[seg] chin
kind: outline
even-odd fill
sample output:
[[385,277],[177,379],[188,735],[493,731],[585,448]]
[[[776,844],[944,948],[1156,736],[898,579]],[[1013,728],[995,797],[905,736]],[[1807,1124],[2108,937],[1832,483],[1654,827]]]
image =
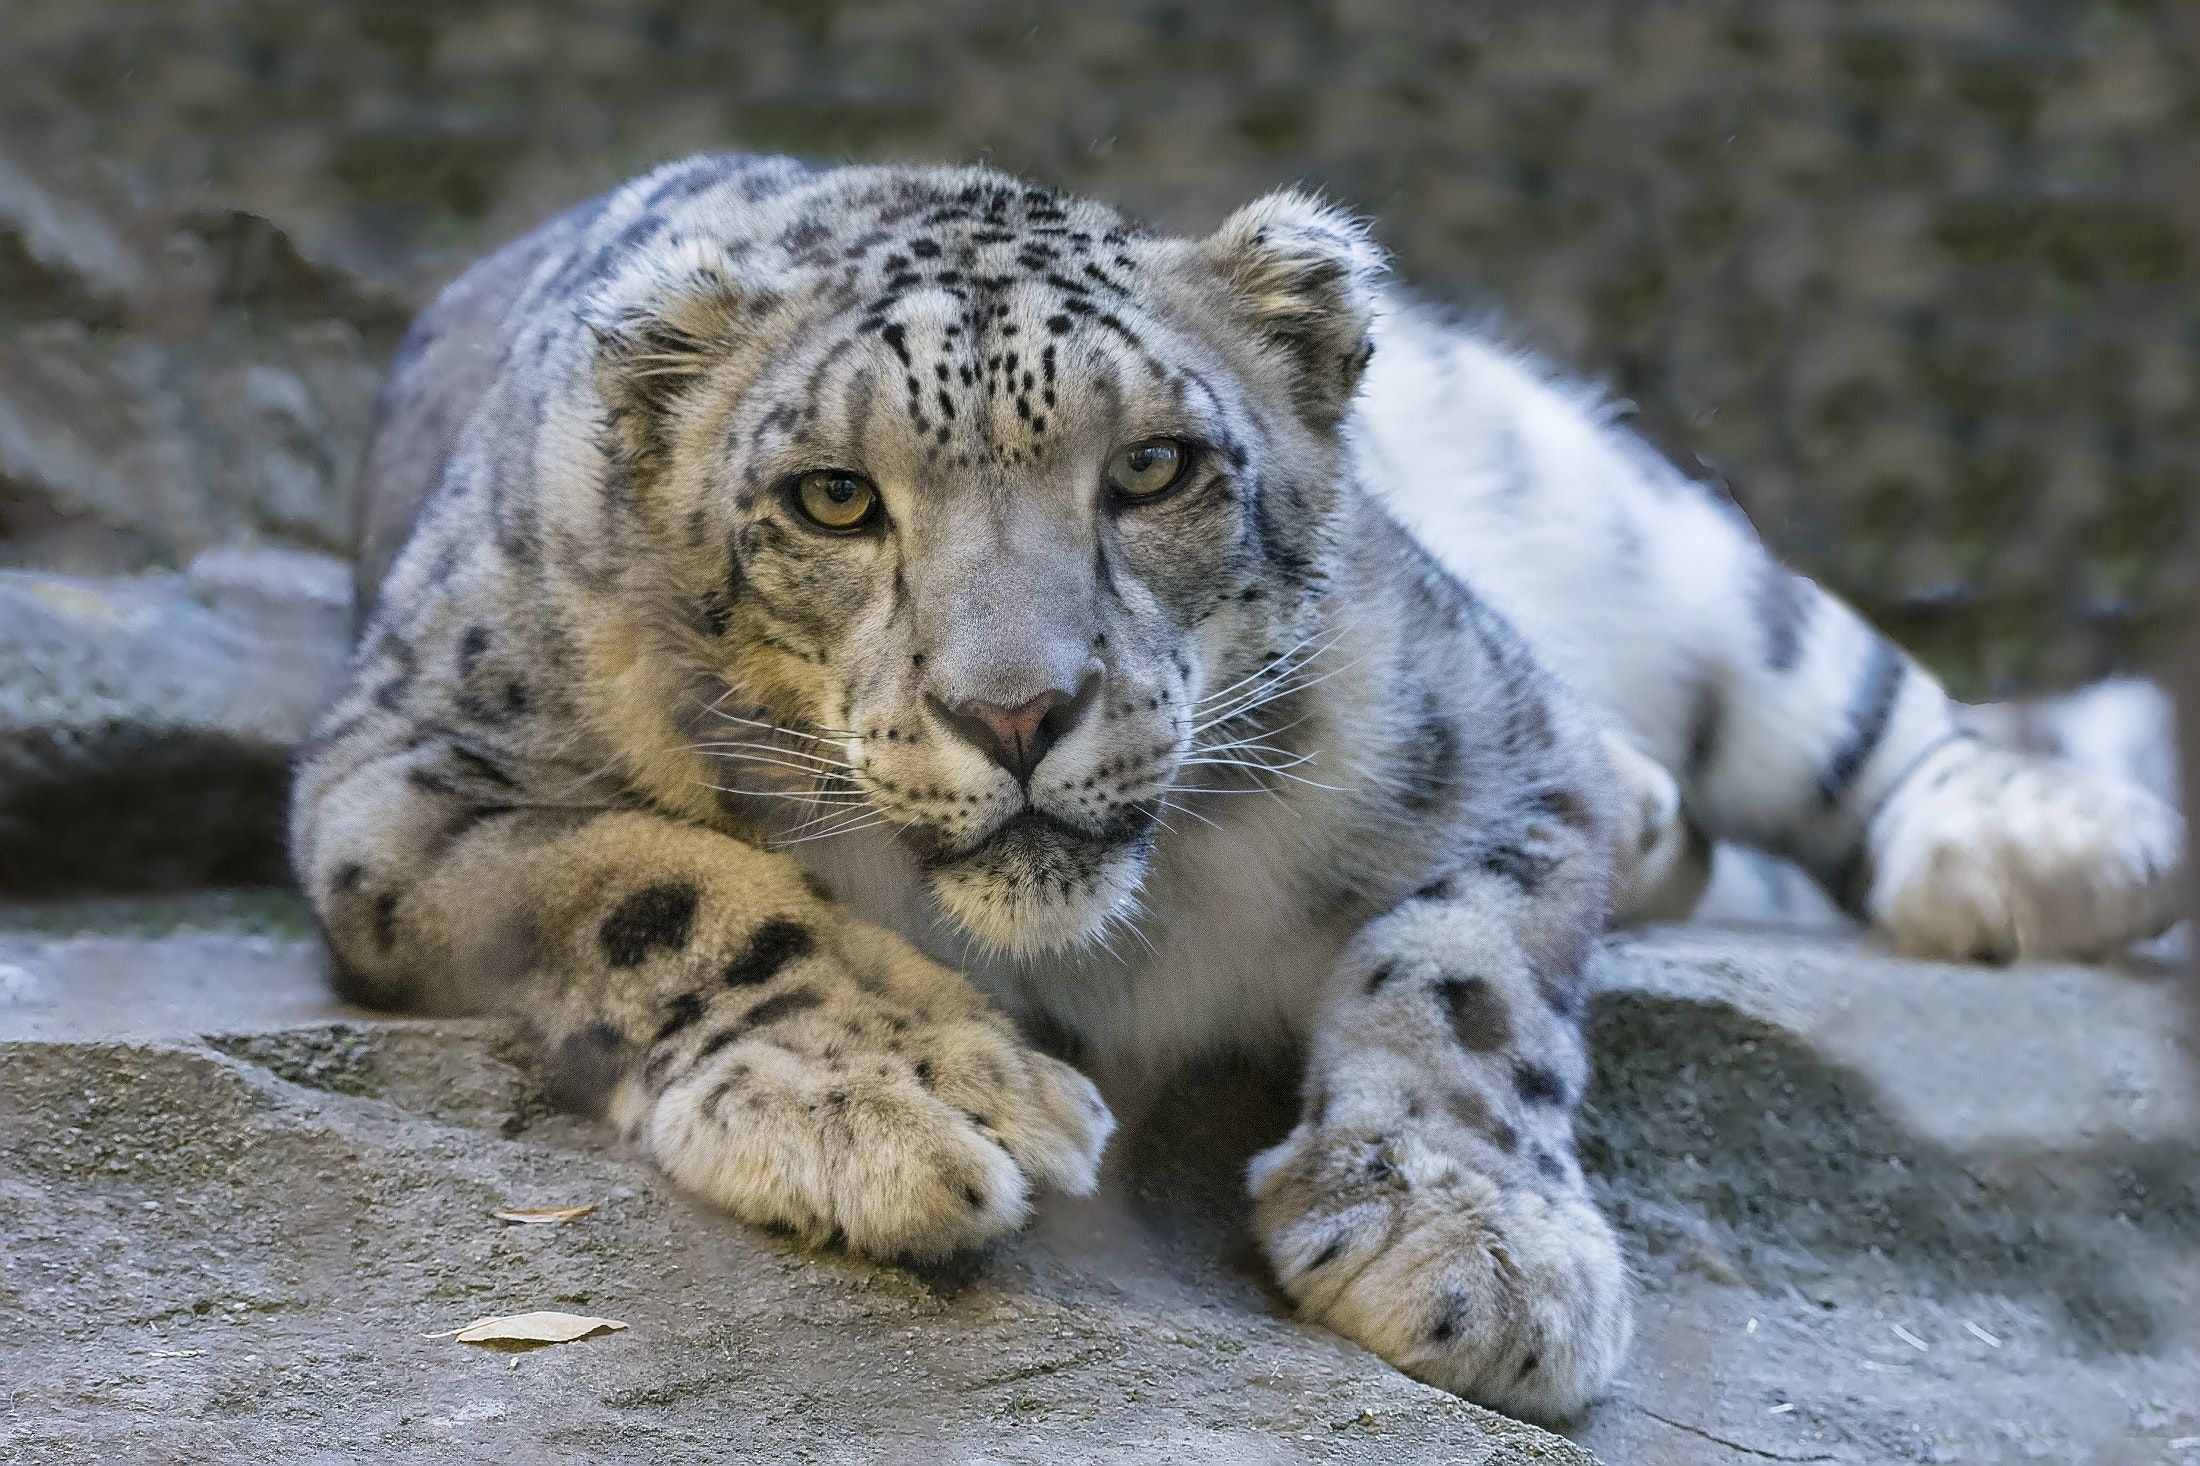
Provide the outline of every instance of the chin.
[[1103,943],[1111,928],[1128,920],[1144,878],[1152,846],[1150,826],[1141,821],[1135,828],[1094,835],[1045,814],[1027,813],[1009,820],[973,849],[930,860],[932,892],[944,911],[985,949],[1022,959]]

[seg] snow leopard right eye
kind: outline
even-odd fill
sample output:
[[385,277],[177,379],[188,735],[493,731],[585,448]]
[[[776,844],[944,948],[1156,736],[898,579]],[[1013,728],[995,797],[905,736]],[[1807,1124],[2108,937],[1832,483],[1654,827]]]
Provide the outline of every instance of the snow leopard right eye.
[[849,533],[865,527],[877,516],[880,501],[875,486],[860,476],[840,470],[827,469],[803,473],[791,486],[790,497],[801,513],[820,528],[840,533]]
[[1110,488],[1126,502],[1152,500],[1174,487],[1183,479],[1191,457],[1188,446],[1172,438],[1150,438],[1129,444],[1116,452],[1107,465],[1106,476]]

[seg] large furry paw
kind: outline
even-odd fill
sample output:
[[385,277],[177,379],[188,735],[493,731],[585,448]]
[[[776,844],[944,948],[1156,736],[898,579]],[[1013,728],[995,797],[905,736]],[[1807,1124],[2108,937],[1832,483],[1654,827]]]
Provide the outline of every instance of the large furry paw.
[[1919,955],[1961,960],[2107,956],[2167,929],[2181,915],[2184,822],[2175,809],[2138,786],[2085,771],[2062,761],[1962,740],[1939,752],[1907,778],[1869,829],[1871,876],[1865,910],[1898,948]]
[[1253,1161],[1250,1172],[1256,1231],[1279,1282],[1306,1316],[1369,1348],[1409,1374],[1490,1407],[1544,1423],[1572,1419],[1599,1396],[1624,1355],[1632,1325],[1624,1265],[1609,1226],[1583,1194],[1565,1185],[1500,1184],[1414,1137],[1332,1129],[1309,1122]]
[[793,1231],[818,1245],[840,1244],[882,1259],[935,1257],[988,1242],[1027,1220],[1035,1182],[1086,1195],[1095,1185],[1099,1155],[1115,1123],[1094,1085],[1073,1068],[1026,1046],[999,1015],[967,1005],[928,1010],[922,992],[843,983],[813,1004],[765,1001],[732,1041],[694,1053],[659,1094],[637,1096],[639,1138],[669,1176],[750,1221]]

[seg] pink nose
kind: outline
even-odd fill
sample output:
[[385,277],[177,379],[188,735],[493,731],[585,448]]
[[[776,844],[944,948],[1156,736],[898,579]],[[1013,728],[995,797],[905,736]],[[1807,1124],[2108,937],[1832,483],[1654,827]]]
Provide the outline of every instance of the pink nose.
[[1032,775],[1047,753],[1076,727],[1098,697],[1106,669],[1096,657],[1088,662],[1074,691],[1054,688],[1013,707],[976,698],[964,698],[951,706],[939,696],[927,694],[927,702],[942,723],[1028,787]]
[[1020,781],[1025,784],[1048,751],[1074,725],[1076,704],[1071,695],[1055,688],[1013,708],[977,699],[966,699],[954,707],[952,723],[959,732]]

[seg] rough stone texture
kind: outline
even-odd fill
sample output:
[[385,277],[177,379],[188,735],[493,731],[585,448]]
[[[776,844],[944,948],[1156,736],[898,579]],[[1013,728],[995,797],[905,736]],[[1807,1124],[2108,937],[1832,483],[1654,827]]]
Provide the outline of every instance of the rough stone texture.
[[[1132,1176],[1096,1203],[1054,1207],[1035,1231],[989,1257],[918,1274],[801,1252],[690,1205],[584,1125],[551,1112],[501,1031],[488,1024],[349,1020],[315,982],[311,944],[278,936],[205,933],[157,940],[24,937],[0,944],[0,1229],[11,1243],[0,1265],[0,1453],[11,1459],[399,1460],[1456,1461],[1506,1466],[1589,1461],[1567,1443],[1422,1386],[1273,1308],[1238,1232],[1235,1174],[1246,1138],[1287,1122],[1288,1102],[1239,1104],[1213,1146],[1194,1130],[1136,1143]],[[627,1321],[629,1332],[514,1358],[419,1336],[484,1315],[540,1308],[595,1312]],[[601,1210],[565,1228],[510,1228],[487,1215],[497,1205],[578,1203]]]
[[[1651,1296],[1624,1400],[1762,1451],[1843,1461],[2150,1461],[2183,1459],[2166,1442],[2200,1435],[2191,1381],[2200,1374],[2200,1121],[2189,1063],[2174,1042],[2180,968],[2136,961],[2126,971],[2036,966],[2002,970],[1890,960],[1856,941],[1678,928],[1620,944],[1618,987],[1595,1011],[1592,1137],[1583,1158],[1622,1223]],[[1605,1419],[1585,1437],[1615,1461],[1727,1460],[1726,1454]]]
[[[2182,789],[2200,792],[2200,601],[2190,607],[2182,651],[2173,673],[2172,691],[2183,714],[2178,739],[2178,758]],[[2184,1039],[2188,1057],[2200,1066],[2200,942],[2192,942],[2189,921],[2186,925],[2188,942]],[[2188,862],[2188,911],[2200,912],[2200,863]]]
[[348,574],[338,562],[299,551],[208,551],[182,573],[99,578],[0,570],[0,890],[15,894],[78,889],[127,890],[212,883],[282,882],[282,829],[290,756],[325,698],[342,658],[350,612]]
[[[1375,214],[1407,277],[1453,300],[1501,303],[1526,336],[1640,401],[1654,438],[1717,463],[1781,549],[1862,602],[1969,692],[2065,684],[2166,645],[2200,575],[2200,214],[2200,11],[2184,0],[1707,0],[1692,4],[1279,0],[1259,6],[982,0],[551,0],[544,4],[10,0],[1,58],[0,322],[0,525],[53,540],[88,517],[140,537],[101,547],[100,569],[180,542],[179,564],[218,531],[329,541],[391,327],[387,289],[411,304],[493,242],[667,155],[728,146],[857,158],[992,159],[1200,228],[1256,189],[1303,179]],[[172,294],[207,324],[148,329],[107,302]],[[179,208],[220,228],[131,225]],[[20,201],[36,159],[45,205]]]
[[347,495],[383,362],[409,312],[395,295],[345,272],[308,263],[281,229],[256,215],[196,200],[136,205],[96,169],[7,152],[0,132],[0,563],[82,571],[172,568],[211,548],[266,540],[336,551],[349,545]]
[[[1050,1203],[1033,1233],[966,1263],[919,1274],[801,1252],[686,1203],[591,1127],[550,1111],[505,1032],[484,1022],[389,1022],[342,1010],[318,987],[313,949],[278,905],[229,906],[213,921],[187,908],[16,910],[0,953],[0,1359],[1,1441],[27,1459],[548,1459],[1398,1461],[1581,1462],[1573,1446],[1421,1387],[1282,1311],[1243,1232],[1242,1160],[1290,1121],[1284,1079],[1235,1066],[1180,1078],[1126,1127],[1097,1200]],[[1641,1289],[1641,1339],[1616,1395],[1574,1434],[1602,1460],[1658,1466],[1769,1459],[1845,1462],[2180,1461],[2200,1431],[2200,1128],[2168,1024],[2175,1000],[2162,969],[1969,969],[1893,961],[1843,939],[1680,928],[1616,941],[1593,1019],[1599,1058],[1584,1159],[1624,1228]],[[629,1332],[510,1358],[418,1335],[538,1306],[616,1316]],[[561,1229],[502,1226],[490,1207],[588,1203],[600,1211]],[[76,936],[77,926],[157,932],[180,914],[205,929],[161,936]]]

